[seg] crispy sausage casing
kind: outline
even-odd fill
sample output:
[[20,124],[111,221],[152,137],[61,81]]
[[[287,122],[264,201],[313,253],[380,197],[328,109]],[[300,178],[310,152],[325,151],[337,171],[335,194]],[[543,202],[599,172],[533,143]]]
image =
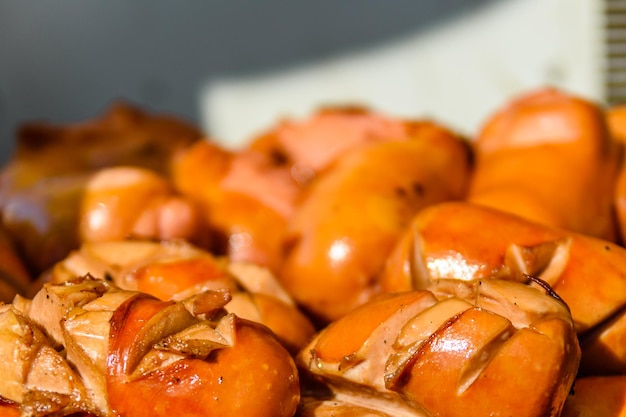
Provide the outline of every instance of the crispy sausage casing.
[[467,280],[495,277],[527,283],[531,276],[546,282],[569,305],[577,332],[580,336],[583,353],[581,371],[585,373],[626,372],[626,353],[623,346],[626,298],[626,249],[608,241],[542,225],[505,212],[465,202],[448,202],[426,208],[417,215],[388,260],[381,282],[385,291],[399,291],[411,289],[426,289],[439,279],[454,279]]
[[294,361],[266,327],[226,313],[211,301],[210,306],[201,307],[203,297],[196,298],[195,308],[212,314],[203,316],[187,308],[188,303],[159,300],[146,294],[121,290],[104,281],[86,278],[58,285],[47,284],[30,300],[21,300],[0,310],[0,349],[6,353],[13,352],[14,361],[3,361],[0,365],[3,377],[0,383],[0,398],[19,404],[23,415],[66,415],[83,412],[102,417],[137,417],[182,415],[191,416],[229,416],[290,417],[294,415],[300,396],[299,379]]
[[181,300],[206,291],[227,291],[230,297],[224,309],[241,317],[264,324],[272,330],[289,351],[295,353],[307,343],[314,331],[313,324],[297,307],[292,299],[268,269],[253,264],[232,262],[224,257],[217,257],[206,251],[183,241],[156,242],[135,240],[85,243],[61,262],[57,263],[51,271],[48,279],[55,283],[67,282],[88,274],[106,277],[122,289],[146,293],[163,300]]
[[558,416],[574,380],[580,359],[580,351],[569,313],[564,304],[539,290],[520,283],[498,280],[479,280],[468,282],[444,279],[428,291],[412,291],[381,296],[357,308],[323,330],[299,356],[298,363],[303,369],[323,382],[336,397],[360,406],[368,406],[398,416],[475,416],[498,415],[534,416]]

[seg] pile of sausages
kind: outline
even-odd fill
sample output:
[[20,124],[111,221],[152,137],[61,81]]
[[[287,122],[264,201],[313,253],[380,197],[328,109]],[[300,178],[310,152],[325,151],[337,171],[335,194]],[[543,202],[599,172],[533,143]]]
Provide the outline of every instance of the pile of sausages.
[[0,364],[0,414],[10,416],[260,416],[285,417],[400,416],[621,416],[626,410],[626,108],[609,108],[553,87],[518,95],[487,118],[481,131],[468,138],[433,120],[399,120],[359,107],[324,108],[304,120],[281,120],[240,149],[226,149],[185,121],[118,103],[98,118],[74,125],[28,124],[19,129],[15,156],[0,172],[0,353],[9,359]]

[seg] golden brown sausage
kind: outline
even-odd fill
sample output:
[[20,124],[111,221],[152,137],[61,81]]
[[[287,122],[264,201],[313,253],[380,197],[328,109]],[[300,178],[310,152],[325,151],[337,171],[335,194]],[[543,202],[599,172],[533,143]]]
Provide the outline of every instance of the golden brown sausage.
[[86,243],[63,260],[55,265],[49,278],[51,282],[58,283],[69,281],[88,274],[99,277],[106,277],[122,289],[142,292],[164,300],[180,300],[205,291],[227,291],[229,298],[224,307],[228,312],[236,314],[240,317],[264,324],[271,329],[290,352],[295,353],[306,344],[314,332],[314,327],[307,317],[296,307],[292,299],[268,270],[252,264],[231,262],[223,257],[217,257],[184,241],[165,241],[160,243],[134,240]]
[[128,238],[163,240],[182,239],[199,244],[209,246],[210,234],[204,225],[198,209],[190,200],[176,193],[170,182],[164,177],[153,171],[137,167],[118,166],[99,170],[90,177],[85,187],[80,204],[79,231],[81,242],[117,241]]
[[292,177],[288,169],[254,152],[230,152],[210,142],[199,142],[175,160],[173,167],[173,181],[175,186],[184,196],[197,203],[206,223],[219,238],[217,246],[212,248],[214,252],[228,255],[232,261],[246,261],[265,266],[275,271],[282,259],[282,242],[287,220],[293,213],[295,201],[300,191],[300,187]]
[[0,310],[0,348],[20,352],[13,361],[1,362],[0,398],[20,404],[23,415],[63,415],[85,412],[100,416],[168,416],[179,414],[190,416],[228,416],[291,417],[295,412],[300,393],[298,375],[292,358],[265,327],[223,312],[218,307],[207,320],[189,311],[183,302],[161,301],[145,294],[120,290],[103,281],[86,278],[60,285],[46,284],[32,300],[5,306]]
[[[538,278],[547,284],[569,305],[583,350],[582,371],[588,373],[626,371],[626,358],[621,342],[607,344],[617,336],[600,336],[605,332],[618,331],[626,303],[626,249],[607,241],[542,225],[505,212],[465,202],[451,202],[428,207],[418,214],[391,256],[381,279],[385,291],[402,291],[410,289],[427,289],[439,279],[469,280],[483,278],[500,278],[531,283],[530,277]],[[597,351],[605,352],[599,358],[593,359]]]
[[621,149],[611,140],[603,112],[600,107],[586,100],[552,88],[546,88],[518,97],[491,117],[475,141],[476,164],[468,200],[506,211],[549,225],[614,241],[616,236],[612,194],[616,179]]
[[306,191],[290,224],[286,240],[286,257],[278,276],[288,290],[300,304],[323,322],[335,320],[381,291],[376,278],[393,246],[415,213],[427,205],[442,201],[464,198],[470,168],[467,144],[444,128],[426,122],[414,124],[413,139],[381,142],[359,147],[337,159]]
[[412,291],[381,296],[359,307],[324,329],[298,357],[298,363],[305,373],[313,374],[338,399],[361,407],[366,406],[397,416],[476,416],[499,415],[534,416],[558,416],[576,375],[580,353],[571,318],[564,304],[543,292],[520,283],[497,280],[478,280],[469,282],[448,279],[428,291]]

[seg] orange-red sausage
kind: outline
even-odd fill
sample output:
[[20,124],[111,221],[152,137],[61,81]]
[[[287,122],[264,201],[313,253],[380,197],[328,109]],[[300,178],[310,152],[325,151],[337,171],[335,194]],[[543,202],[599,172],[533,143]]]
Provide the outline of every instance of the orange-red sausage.
[[506,211],[549,225],[614,241],[616,236],[612,194],[616,179],[621,150],[610,138],[603,110],[592,102],[552,88],[546,88],[517,97],[490,118],[474,142],[476,162],[473,178],[468,197],[470,201]]
[[339,158],[307,189],[290,224],[286,240],[286,257],[278,276],[288,290],[300,304],[322,321],[333,321],[380,292],[377,277],[390,251],[415,213],[424,207],[437,202],[464,198],[470,170],[468,148],[463,141],[444,128],[426,122],[414,124],[413,139],[373,143],[355,149]]
[[[613,196],[616,216],[619,230],[619,237],[622,244],[626,243],[626,160],[623,158],[620,165]],[[623,150],[626,145],[626,104],[608,109],[606,113],[607,121],[613,138],[615,142],[615,146],[620,146]]]
[[225,150],[210,142],[200,142],[176,159],[173,168],[173,183],[183,195],[198,204],[204,220],[215,234],[219,237],[217,246],[212,247],[216,253],[225,254],[233,261],[248,261],[276,270],[282,258],[282,242],[287,220],[293,213],[295,201],[300,191],[299,186],[285,167],[278,165],[259,154],[252,152],[233,152]]
[[580,351],[569,313],[564,305],[542,291],[517,283],[500,280],[481,280],[472,282],[452,281],[433,291],[412,291],[384,295],[365,303],[322,330],[297,359],[304,372],[312,374],[328,385],[324,398],[335,398],[357,405],[370,405],[383,411],[396,410],[395,415],[485,416],[489,415],[544,416],[558,416],[573,383],[580,358]]
[[578,378],[575,383],[573,392],[567,400],[563,410],[562,417],[626,417],[626,375],[619,376],[608,376]]
[[345,153],[360,146],[383,141],[408,139],[411,135],[411,130],[403,120],[386,117],[365,108],[351,107],[329,107],[320,110],[307,119],[297,121],[285,120],[260,136],[253,139],[247,148],[261,153],[287,166],[298,183],[304,185],[308,184],[330,164]]
[[626,353],[623,348],[623,316],[626,303],[626,249],[613,243],[592,237],[542,225],[505,212],[466,202],[449,202],[426,208],[417,215],[389,258],[381,278],[382,287],[389,292],[428,288],[440,279],[472,280],[481,278],[502,279],[530,282],[528,276],[538,278],[548,284],[569,306],[583,348],[582,371],[586,373],[611,372],[626,372]]
[[81,199],[79,224],[80,242],[114,241],[129,238],[137,238],[161,240],[182,239],[207,245],[210,237],[197,208],[190,200],[177,194],[168,180],[155,172],[137,167],[119,166],[100,170],[92,175],[88,181]]
[[265,268],[245,263],[233,263],[222,257],[218,257],[182,241],[154,242],[134,240],[85,243],[64,260],[56,264],[50,275],[50,280],[55,283],[67,282],[87,274],[98,277],[106,277],[123,289],[142,292],[164,300],[180,300],[208,290],[228,293],[228,301],[224,308],[229,312],[236,314],[240,317],[264,324],[271,329],[290,352],[295,353],[306,344],[315,331],[312,323],[296,306],[291,298],[279,284],[275,277]]

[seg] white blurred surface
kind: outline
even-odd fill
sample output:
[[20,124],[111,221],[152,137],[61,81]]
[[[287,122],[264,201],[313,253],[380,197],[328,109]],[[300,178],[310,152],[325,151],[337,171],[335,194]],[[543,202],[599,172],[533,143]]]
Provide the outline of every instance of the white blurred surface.
[[297,118],[305,117],[320,106],[332,104],[360,104],[393,116],[418,118],[429,117],[470,136],[476,133],[486,118],[515,94],[545,85],[558,86],[599,101],[603,97],[602,26],[601,2],[597,0],[515,0],[498,3],[433,30],[370,49],[307,64],[244,77],[220,78],[211,80],[201,91],[201,123],[210,131],[213,138],[227,146],[236,147],[275,124],[278,119],[286,117]]

